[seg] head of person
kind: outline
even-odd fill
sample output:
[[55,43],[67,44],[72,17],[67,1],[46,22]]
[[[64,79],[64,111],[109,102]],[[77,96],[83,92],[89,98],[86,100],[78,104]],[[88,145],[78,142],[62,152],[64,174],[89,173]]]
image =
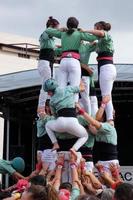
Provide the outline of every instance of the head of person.
[[109,188],[110,189],[107,189],[103,190],[102,194],[101,195],[101,200],[106,200],[104,199],[108,200],[112,200],[114,195],[114,190]]
[[111,30],[111,24],[109,23],[104,22],[106,21],[100,21],[94,24],[94,29],[97,30],[102,30],[107,31]]
[[43,87],[44,91],[48,93],[49,96],[53,96],[57,87],[58,87],[58,85],[56,80],[51,78],[52,79],[48,79],[44,82]]
[[68,190],[70,193],[72,190],[72,184],[68,182],[64,182],[63,184],[62,182],[59,188],[59,190],[64,189]]
[[50,16],[47,22],[46,23],[46,27],[48,28],[49,27],[54,28],[58,28],[59,27],[59,23],[57,19],[56,19],[51,16]]
[[87,194],[84,195],[80,195],[77,199],[78,200],[98,200],[100,199],[95,196]]
[[72,34],[74,31],[74,29],[77,29],[79,24],[79,21],[74,17],[69,17],[67,21],[67,27],[68,29],[67,34]]
[[21,173],[24,171],[25,167],[25,162],[23,158],[19,157],[15,157],[11,162],[12,167],[18,172]]
[[30,177],[30,181],[31,185],[39,185],[46,186],[46,177],[42,175],[39,175],[35,176],[31,178]]
[[114,200],[133,200],[133,184],[127,183],[123,183],[119,185],[116,189],[114,195]]
[[47,200],[48,198],[48,197],[45,187],[39,185],[35,185],[30,187],[22,193],[22,195],[21,200]]

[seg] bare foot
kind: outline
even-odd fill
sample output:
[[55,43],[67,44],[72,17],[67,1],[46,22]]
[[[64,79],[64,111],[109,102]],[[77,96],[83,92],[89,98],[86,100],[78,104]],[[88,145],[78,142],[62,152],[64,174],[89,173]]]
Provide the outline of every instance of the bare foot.
[[73,157],[74,161],[77,161],[77,152],[72,148],[68,151],[70,151]]

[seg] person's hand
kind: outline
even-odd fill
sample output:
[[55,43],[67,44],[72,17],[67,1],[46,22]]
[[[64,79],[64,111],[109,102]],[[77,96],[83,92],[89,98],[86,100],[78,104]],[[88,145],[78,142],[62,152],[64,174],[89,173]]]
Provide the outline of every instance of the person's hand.
[[68,29],[65,27],[63,27],[58,29],[62,32],[66,32]]

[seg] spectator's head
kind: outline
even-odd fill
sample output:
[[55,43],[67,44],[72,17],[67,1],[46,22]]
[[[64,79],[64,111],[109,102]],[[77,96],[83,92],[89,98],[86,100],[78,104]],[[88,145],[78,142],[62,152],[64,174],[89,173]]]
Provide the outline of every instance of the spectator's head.
[[95,197],[97,196],[89,195],[81,195],[76,199],[79,200],[99,200],[99,198]]
[[46,186],[46,180],[45,176],[41,175],[37,175],[37,176],[32,177],[30,180],[31,185],[39,185]]
[[107,189],[103,190],[101,197],[101,200],[112,200],[114,195],[114,190],[112,189]]
[[71,183],[67,182],[65,182],[61,184],[59,188],[59,190],[64,189],[68,190],[70,193],[72,191],[72,187]]
[[133,200],[133,185],[129,183],[123,183],[119,185],[116,189],[114,195],[114,200]]
[[21,173],[24,171],[25,167],[25,160],[24,162],[23,158],[19,157],[15,157],[11,162],[12,167],[18,172]]
[[58,28],[59,24],[58,20],[54,18],[53,18],[51,15],[46,23],[46,27],[48,28],[49,27],[54,28]]
[[36,185],[34,186],[32,186],[25,191],[24,191],[22,195],[21,200],[47,200],[48,198],[47,193],[45,187],[41,186],[37,185],[39,186]]

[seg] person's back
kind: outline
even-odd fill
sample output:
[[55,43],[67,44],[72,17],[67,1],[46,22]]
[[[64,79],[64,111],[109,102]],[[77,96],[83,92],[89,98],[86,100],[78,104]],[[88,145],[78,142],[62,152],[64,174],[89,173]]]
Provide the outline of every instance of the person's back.
[[65,108],[74,108],[75,106],[74,97],[74,93],[78,93],[79,92],[79,88],[78,87],[74,87],[68,86],[64,88],[60,88],[58,86],[57,89],[55,91],[54,95],[51,97],[50,104],[56,111],[57,112],[62,109]]
[[129,183],[124,183],[120,185],[116,188],[114,196],[114,200],[133,200],[133,185]]

